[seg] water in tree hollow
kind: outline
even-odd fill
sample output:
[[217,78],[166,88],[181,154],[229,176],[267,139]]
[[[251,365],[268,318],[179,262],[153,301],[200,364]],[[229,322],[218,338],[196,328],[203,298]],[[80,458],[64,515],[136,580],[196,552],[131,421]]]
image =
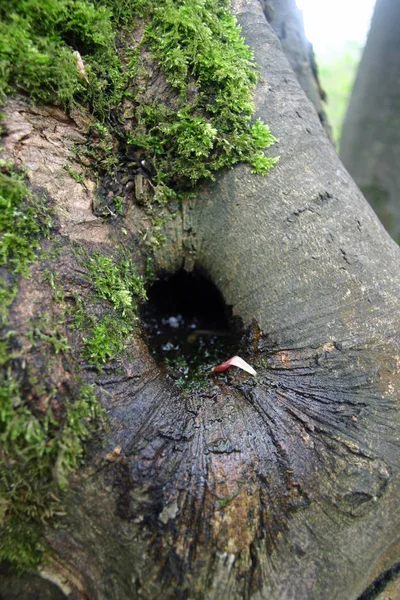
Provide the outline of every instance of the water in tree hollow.
[[193,388],[206,385],[212,367],[218,365],[237,353],[237,348],[240,337],[240,327],[231,317],[229,308],[225,304],[219,290],[205,277],[200,274],[181,271],[167,278],[161,278],[155,282],[148,292],[149,301],[142,306],[141,315],[150,351],[159,363],[163,365],[167,373],[176,380],[177,384],[189,388]]

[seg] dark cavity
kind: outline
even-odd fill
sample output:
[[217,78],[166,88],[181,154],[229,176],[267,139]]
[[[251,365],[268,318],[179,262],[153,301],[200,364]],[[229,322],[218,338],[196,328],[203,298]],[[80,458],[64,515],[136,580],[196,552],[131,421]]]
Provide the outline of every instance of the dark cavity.
[[231,311],[224,302],[222,295],[215,285],[199,272],[189,273],[181,271],[171,276],[161,276],[148,291],[148,302],[142,306],[141,312],[142,322],[150,351],[168,375],[175,379],[177,384],[186,388],[193,389],[207,385],[210,380],[211,369],[236,354],[241,334],[240,320],[232,318]]

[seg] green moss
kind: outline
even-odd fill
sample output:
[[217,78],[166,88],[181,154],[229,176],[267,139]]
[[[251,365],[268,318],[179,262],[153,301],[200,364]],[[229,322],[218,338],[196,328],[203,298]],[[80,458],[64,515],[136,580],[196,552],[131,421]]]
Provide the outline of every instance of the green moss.
[[[86,0],[28,0],[7,2],[3,0],[0,4],[0,99],[14,90],[28,94],[34,101],[67,106],[78,100],[83,102],[90,99],[100,114],[109,112],[109,103],[106,97],[108,89],[112,87],[116,99],[117,92],[122,75],[120,63],[114,51],[114,43],[115,33],[112,22],[112,11],[98,2],[94,4]],[[85,66],[88,81],[80,77],[75,50],[85,55]]]
[[86,384],[80,386],[78,398],[73,402],[69,403],[66,409],[66,418],[62,434],[58,441],[58,449],[57,458],[55,466],[55,472],[59,487],[64,490],[67,488],[67,475],[77,469],[82,461],[84,450],[83,442],[91,438],[99,421],[103,416],[103,411],[100,407],[92,386]]
[[30,192],[23,181],[23,176],[13,171],[7,172],[0,172],[0,266],[6,266],[14,272],[27,276],[28,271],[27,266],[35,259],[37,252],[40,247],[39,236],[47,235],[52,223],[48,208],[42,200]]
[[89,335],[83,338],[84,344],[83,356],[95,366],[99,368],[105,363],[113,359],[124,350],[127,337],[132,333],[132,325],[124,320],[114,316],[106,315],[93,326],[88,329]]
[[[0,516],[0,530],[2,534],[0,542],[0,560],[6,560],[19,573],[36,569],[39,564],[44,552],[44,547],[42,542],[43,536],[43,528],[41,523],[36,520],[32,520],[29,515],[19,513],[15,516],[8,516],[4,528],[2,525],[2,520]],[[0,495],[0,502],[3,500]],[[5,508],[7,512],[7,504]]]
[[60,303],[65,301],[65,297],[63,288],[60,284],[56,279],[55,274],[49,270],[45,270],[43,273],[43,278],[46,283],[48,283],[52,290],[53,294],[53,301],[56,303]]
[[150,47],[171,86],[179,92],[181,100],[177,106],[170,108],[162,104],[152,104],[141,103],[138,109],[138,128],[129,140],[131,144],[146,151],[147,161],[154,169],[156,182],[171,185],[195,185],[200,179],[212,178],[215,172],[224,167],[231,167],[239,161],[248,162],[256,173],[266,174],[278,159],[272,158],[261,162],[260,150],[267,148],[276,141],[265,124],[259,120],[251,127],[250,123],[254,110],[252,95],[258,77],[252,54],[241,36],[236,20],[229,11],[229,3],[221,0],[166,0],[162,3],[149,0],[142,11],[149,23],[142,43]]
[[[55,312],[51,317],[44,314],[32,326],[27,336],[30,349],[28,355],[22,355],[15,332],[2,330],[0,342],[0,561],[7,560],[20,570],[31,569],[41,562],[43,554],[43,526],[58,511],[57,490],[66,488],[68,474],[76,469],[82,459],[84,444],[96,427],[101,410],[91,387],[83,384],[71,384],[68,400],[53,386],[49,373],[54,356],[70,352],[68,341],[63,332],[63,318]],[[50,231],[52,220],[46,200],[31,192],[24,182],[24,177],[2,161],[0,168],[0,265],[8,275],[1,279],[0,294],[2,317],[6,319],[9,305],[16,296],[20,276],[29,277],[29,265],[37,259],[40,248],[40,239]],[[52,274],[48,271],[45,276],[53,291],[53,299],[59,303],[64,297]],[[29,359],[35,352],[45,358],[42,375]]]
[[[9,356],[2,364],[0,370],[0,458],[1,466],[0,489],[0,561],[7,560],[20,570],[32,569],[41,562],[43,555],[43,526],[58,512],[57,489],[65,490],[67,486],[67,476],[80,465],[83,454],[83,442],[92,435],[101,412],[92,388],[86,385],[77,386],[69,404],[63,408],[63,415],[55,416],[51,400],[56,398],[56,391],[49,389],[43,390],[35,377],[30,378],[28,395],[23,370],[15,368],[15,362]],[[32,411],[32,395],[36,390],[45,406]]]
[[83,178],[82,174],[77,173],[68,165],[65,169],[74,180],[74,181],[78,183],[82,183],[83,182]]
[[10,276],[7,280],[0,278],[0,314],[5,320],[9,304],[13,301],[17,291],[17,275],[28,276],[28,265],[35,259],[40,248],[40,238],[48,235],[52,225],[52,221],[49,209],[45,201],[38,196],[30,192],[25,184],[23,175],[15,171],[3,162],[0,166],[0,267],[6,267],[10,272]]
[[116,310],[120,312],[122,317],[129,317],[133,321],[137,321],[137,301],[145,301],[147,297],[144,285],[143,278],[137,274],[136,269],[131,259],[125,258],[117,259],[97,253],[93,253],[88,259],[85,265],[91,275],[90,279],[95,290],[96,294],[99,298],[108,300]]
[[234,494],[226,496],[225,498],[219,499],[218,498],[218,502],[220,509],[223,509],[227,507],[238,494],[238,492],[235,492]]
[[252,173],[263,175],[267,175],[271,168],[276,164],[276,158],[266,157],[261,150],[259,151],[253,155],[251,162],[252,169]]
[[[187,357],[180,355],[174,358],[165,358],[164,361],[168,369],[169,374],[176,378],[175,381],[176,385],[184,390],[190,391],[194,390],[207,388],[212,384],[209,377],[210,371],[210,360],[204,361],[204,354],[200,351],[198,356],[192,355],[194,356]],[[201,363],[201,358],[203,358],[203,362]]]
[[147,283],[156,282],[157,278],[155,271],[154,259],[151,255],[146,258],[146,262],[144,276]]
[[124,201],[122,197],[120,196],[116,196],[114,199],[115,206],[115,210],[118,215],[123,216],[124,214]]
[[[81,263],[88,271],[88,279],[92,286],[92,293],[89,299],[84,302],[79,296],[75,296],[75,305],[73,310],[75,327],[83,332],[83,341],[82,356],[94,366],[99,369],[124,351],[127,339],[131,335],[138,320],[138,305],[147,299],[145,287],[145,279],[138,274],[132,260],[123,255],[106,256],[99,253],[88,254],[79,250],[78,255]],[[102,299],[102,310],[103,314],[99,317],[98,303]]]
[[30,338],[33,343],[40,341],[46,342],[52,346],[52,349],[55,354],[62,352],[67,352],[70,348],[67,338],[61,334],[57,328],[47,333],[41,328],[39,323],[39,326],[32,327],[30,334]]
[[[251,120],[254,113],[253,94],[258,75],[251,52],[241,36],[235,17],[230,13],[228,0],[110,0],[14,0],[0,3],[0,99],[14,90],[27,94],[37,102],[60,104],[67,107],[75,103],[89,104],[98,121],[96,126],[100,139],[96,146],[109,173],[116,165],[115,152],[108,140],[108,132],[117,129],[122,148],[126,143],[141,152],[156,185],[177,189],[194,186],[200,180],[210,178],[221,168],[231,167],[239,161],[247,162],[255,173],[265,175],[276,162],[277,158],[266,158],[262,152],[276,141],[265,124],[258,121],[251,126]],[[140,94],[141,49],[149,50],[177,96],[170,105],[145,102]],[[122,101],[125,96],[134,106],[133,126],[129,134],[118,124],[124,119]],[[140,44],[132,40],[132,31],[142,20],[147,24]],[[76,51],[80,52],[84,65],[85,75],[78,69]],[[100,147],[105,144],[107,148],[104,153]]]

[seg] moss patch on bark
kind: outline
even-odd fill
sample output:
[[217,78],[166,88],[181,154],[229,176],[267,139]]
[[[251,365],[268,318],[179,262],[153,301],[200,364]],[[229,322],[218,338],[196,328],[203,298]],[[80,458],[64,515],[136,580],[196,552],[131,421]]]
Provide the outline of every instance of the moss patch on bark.
[[[254,106],[252,98],[258,75],[252,53],[241,36],[239,28],[226,0],[132,0],[128,2],[120,0],[45,0],[25,0],[21,2],[14,1],[0,8],[0,100],[13,91],[28,94],[35,102],[59,104],[67,108],[76,103],[90,106],[101,127],[117,131],[121,144],[141,153],[154,184],[174,190],[193,186],[202,179],[213,178],[217,171],[240,162],[247,162],[255,173],[266,175],[278,158],[266,157],[263,151],[276,141],[265,124],[259,120],[252,124]],[[140,94],[141,55],[144,50],[149,51],[176,97],[175,103],[146,101]],[[123,117],[121,108],[125,98],[134,106],[134,127],[127,133],[121,125]]]
[[[58,492],[67,488],[67,476],[80,465],[84,451],[84,443],[94,433],[101,411],[92,387],[76,378],[67,393],[61,393],[49,378],[55,356],[69,352],[68,340],[63,336],[62,321],[55,315],[46,315],[44,310],[40,321],[35,321],[22,339],[7,324],[8,311],[17,294],[21,276],[29,278],[29,266],[40,256],[41,246],[40,241],[52,228],[52,218],[47,199],[31,192],[26,185],[23,174],[16,171],[3,161],[0,172],[0,267],[2,271],[0,290],[3,325],[0,338],[0,561],[6,560],[19,570],[33,568],[41,562],[43,554],[42,534],[44,524],[59,511]],[[32,357],[41,353],[47,362],[43,367],[43,378],[39,377]]]

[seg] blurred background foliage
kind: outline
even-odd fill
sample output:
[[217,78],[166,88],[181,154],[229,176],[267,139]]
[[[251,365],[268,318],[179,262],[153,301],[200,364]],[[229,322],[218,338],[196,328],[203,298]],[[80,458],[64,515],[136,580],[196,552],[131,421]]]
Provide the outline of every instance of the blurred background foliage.
[[302,13],[306,37],[312,43],[319,74],[319,83],[326,95],[325,111],[332,128],[336,148],[344,165],[388,232],[396,242],[400,244],[400,53],[400,0],[329,0],[295,0]]
[[296,4],[302,13],[306,36],[313,46],[319,73],[320,83],[327,96],[327,101],[325,107],[333,132],[336,147],[338,151],[342,125],[345,117],[357,71],[367,37],[374,6],[376,0],[323,0],[296,0]]
[[317,56],[317,60],[321,84],[327,96],[326,109],[330,123],[332,127],[334,140],[338,151],[341,131],[357,70],[358,65],[362,55],[363,45],[361,42],[348,40],[336,48],[333,47],[329,50]]

